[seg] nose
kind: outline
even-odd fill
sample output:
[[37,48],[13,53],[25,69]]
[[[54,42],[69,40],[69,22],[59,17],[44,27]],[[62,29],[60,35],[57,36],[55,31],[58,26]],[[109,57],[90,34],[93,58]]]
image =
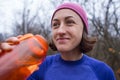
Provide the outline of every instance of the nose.
[[63,23],[61,23],[57,31],[57,33],[62,35],[65,34],[66,30],[65,28],[65,24]]

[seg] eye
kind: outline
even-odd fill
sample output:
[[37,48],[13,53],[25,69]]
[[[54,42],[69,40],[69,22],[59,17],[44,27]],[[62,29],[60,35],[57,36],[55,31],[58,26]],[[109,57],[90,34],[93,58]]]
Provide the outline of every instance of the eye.
[[60,24],[57,22],[53,22],[52,24],[52,28],[56,28],[59,27]]

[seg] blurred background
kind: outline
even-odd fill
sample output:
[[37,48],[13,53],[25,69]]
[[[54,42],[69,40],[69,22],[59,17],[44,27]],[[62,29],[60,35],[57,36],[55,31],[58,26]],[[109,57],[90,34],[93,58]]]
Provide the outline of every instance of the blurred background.
[[[106,63],[113,69],[116,76],[117,80],[120,80],[120,0],[0,0],[0,41],[2,41],[11,36],[15,36],[28,33],[39,34],[45,37],[48,41],[49,43],[51,34],[50,35],[51,29],[50,21],[51,17],[51,16],[56,6],[57,6],[62,3],[67,2],[73,2],[82,5],[86,12],[88,17],[89,23],[89,35],[92,36],[97,37],[98,40],[93,50],[86,55],[88,55],[105,62]],[[50,49],[49,48],[48,55],[54,54],[56,52],[54,52]]]

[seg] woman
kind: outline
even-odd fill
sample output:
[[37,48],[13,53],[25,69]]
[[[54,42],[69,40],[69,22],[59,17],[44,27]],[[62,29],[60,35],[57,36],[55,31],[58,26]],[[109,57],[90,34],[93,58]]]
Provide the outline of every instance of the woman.
[[58,52],[59,53],[51,56],[47,56],[44,62],[39,66],[39,70],[35,71],[31,76],[29,76],[27,80],[115,80],[115,78],[112,70],[109,66],[102,62],[87,56],[85,53],[91,51],[96,41],[95,39],[89,38],[88,37],[88,23],[87,18],[85,12],[82,8],[82,7],[76,4],[72,3],[65,3],[61,5],[57,7],[57,8],[53,14],[51,21],[52,29],[52,42],[50,45],[53,50],[57,50]]

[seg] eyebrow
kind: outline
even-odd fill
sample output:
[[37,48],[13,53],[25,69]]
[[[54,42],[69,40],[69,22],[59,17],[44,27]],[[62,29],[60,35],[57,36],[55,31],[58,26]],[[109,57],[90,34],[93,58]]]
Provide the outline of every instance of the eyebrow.
[[60,21],[58,19],[54,19],[51,21]]
[[73,16],[68,16],[64,18],[66,19],[64,20],[70,19],[68,18],[73,18]]
[[[64,18],[66,19],[64,20],[70,19],[68,18],[73,18],[73,16],[68,16]],[[57,19],[53,19],[53,21],[60,21]]]

